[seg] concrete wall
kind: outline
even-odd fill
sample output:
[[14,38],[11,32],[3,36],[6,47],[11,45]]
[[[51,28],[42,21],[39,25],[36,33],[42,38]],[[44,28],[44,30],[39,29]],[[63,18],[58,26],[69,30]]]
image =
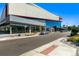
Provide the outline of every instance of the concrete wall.
[[22,3],[9,3],[8,7],[9,6],[8,10],[9,8],[9,14],[18,15],[25,16],[38,18],[42,18],[52,20],[59,20],[59,16],[53,15],[55,14],[50,13],[44,9],[33,4],[29,3],[30,4]]

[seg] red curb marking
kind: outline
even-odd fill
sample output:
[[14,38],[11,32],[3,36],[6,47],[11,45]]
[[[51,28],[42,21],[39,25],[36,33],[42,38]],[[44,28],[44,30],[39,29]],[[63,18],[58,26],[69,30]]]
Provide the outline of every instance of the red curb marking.
[[41,52],[39,52],[45,55],[48,55],[51,51],[58,47],[58,45],[53,45],[49,47],[48,48]]

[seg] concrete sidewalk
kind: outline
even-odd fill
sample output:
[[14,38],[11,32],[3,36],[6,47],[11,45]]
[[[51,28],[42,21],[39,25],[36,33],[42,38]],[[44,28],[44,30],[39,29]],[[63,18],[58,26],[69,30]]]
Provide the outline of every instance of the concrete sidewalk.
[[20,36],[15,35],[17,36],[8,36],[11,34],[6,35],[2,35],[2,38],[0,35],[0,41],[4,41],[11,40],[19,39],[26,38],[39,36],[39,33],[37,33],[37,34],[29,36],[24,36],[26,35]]
[[66,43],[62,43],[61,40],[65,39],[66,37],[61,38],[59,39],[44,45],[33,50],[26,52],[19,56],[75,56],[76,54],[76,48],[74,48],[65,44]]

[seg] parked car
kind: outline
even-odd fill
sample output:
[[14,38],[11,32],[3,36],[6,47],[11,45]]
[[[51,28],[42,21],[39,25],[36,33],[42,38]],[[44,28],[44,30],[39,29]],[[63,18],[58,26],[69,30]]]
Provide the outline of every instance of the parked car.
[[44,32],[40,32],[40,35],[44,35],[50,33],[47,31],[42,31]]

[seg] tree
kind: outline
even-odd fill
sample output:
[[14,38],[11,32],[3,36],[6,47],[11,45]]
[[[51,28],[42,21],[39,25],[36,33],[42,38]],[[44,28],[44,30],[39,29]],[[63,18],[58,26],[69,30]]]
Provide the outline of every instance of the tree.
[[73,36],[77,34],[78,32],[78,27],[76,27],[75,25],[71,27],[71,36]]
[[72,28],[73,27],[69,26],[66,28],[70,31]]

